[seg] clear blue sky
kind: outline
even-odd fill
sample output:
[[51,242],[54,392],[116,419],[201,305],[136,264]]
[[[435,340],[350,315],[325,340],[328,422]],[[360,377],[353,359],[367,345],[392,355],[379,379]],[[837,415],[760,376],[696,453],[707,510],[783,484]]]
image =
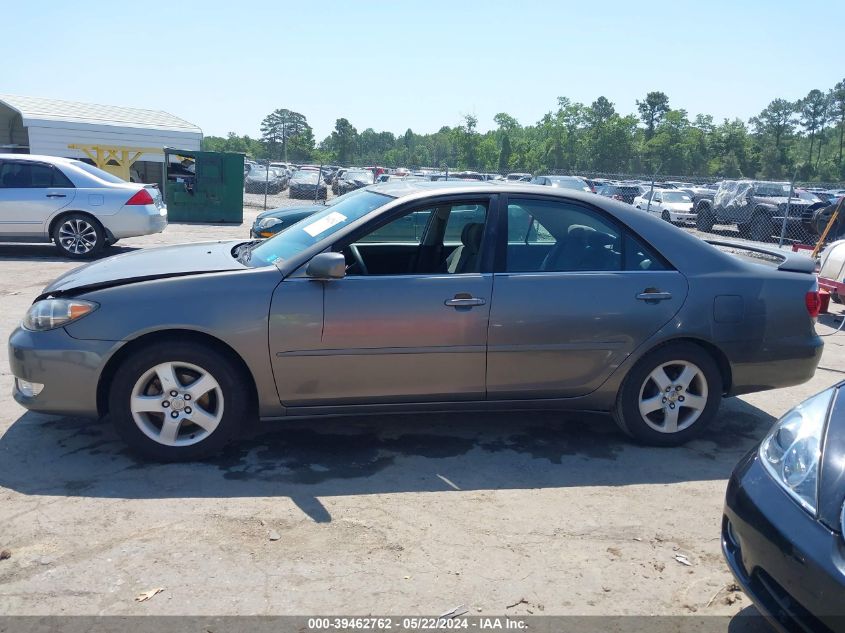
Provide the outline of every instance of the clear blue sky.
[[490,129],[496,112],[507,112],[524,124],[533,123],[555,107],[558,95],[588,104],[601,94],[610,99],[621,113],[635,112],[635,100],[656,89],[668,94],[671,106],[716,117],[750,118],[776,97],[798,99],[814,88],[826,90],[845,77],[845,59],[836,30],[845,22],[845,2],[838,0],[716,2],[566,2],[519,0],[476,2],[343,1],[145,2],[10,2],[2,5],[0,92],[166,110],[199,125],[206,135],[223,135],[230,131],[257,135],[261,118],[280,106],[302,112],[313,126],[318,142],[330,132],[336,118],[347,117],[357,129],[429,132],[458,123],[465,113],[477,115],[480,129]]

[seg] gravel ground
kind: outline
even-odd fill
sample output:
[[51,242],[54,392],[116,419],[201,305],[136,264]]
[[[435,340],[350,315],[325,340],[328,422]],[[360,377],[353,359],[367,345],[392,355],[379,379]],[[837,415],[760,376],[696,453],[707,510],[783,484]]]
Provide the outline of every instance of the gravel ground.
[[[214,461],[188,465],[145,465],[128,455],[107,423],[27,413],[11,399],[12,378],[3,346],[0,361],[0,548],[12,554],[0,563],[0,614],[438,614],[463,603],[475,614],[734,614],[749,607],[749,600],[734,589],[718,547],[725,482],[738,458],[760,439],[776,418],[803,398],[838,381],[845,370],[845,333],[828,338],[820,371],[805,385],[725,401],[715,424],[704,437],[680,449],[657,449],[632,446],[604,416],[531,414],[393,416],[259,425],[249,436]],[[75,265],[58,257],[51,246],[0,245],[0,339],[5,340],[41,287]],[[257,210],[247,209],[243,226],[171,224],[161,235],[123,240],[111,253],[165,244],[246,237]],[[134,599],[142,592],[161,587],[164,591],[141,603]],[[824,316],[818,329],[829,333],[832,319]],[[686,555],[692,566],[677,563],[677,554]],[[274,204],[299,204],[282,196]]]

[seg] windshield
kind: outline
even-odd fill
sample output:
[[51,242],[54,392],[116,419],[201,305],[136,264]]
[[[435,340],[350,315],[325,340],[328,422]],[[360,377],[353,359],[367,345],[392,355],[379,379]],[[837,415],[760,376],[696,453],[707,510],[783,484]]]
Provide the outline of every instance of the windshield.
[[264,266],[288,259],[305,249],[332,235],[373,210],[393,201],[393,197],[361,189],[337,198],[324,209],[304,219],[251,249],[243,257],[243,263],[253,267]]
[[318,182],[318,172],[314,171],[298,171],[293,175],[292,179],[308,182]]
[[789,194],[790,187],[788,183],[758,183],[754,189],[754,194],[763,197],[787,197]]
[[91,175],[106,182],[113,183],[124,183],[126,181],[114,175],[96,167],[88,164],[82,161],[73,160],[72,163],[75,167],[79,168]]
[[664,191],[663,194],[663,202],[675,203],[692,202],[691,198],[688,194],[674,191]]
[[366,171],[349,171],[345,176],[346,179],[351,180],[359,180],[373,183],[373,176],[372,172]]

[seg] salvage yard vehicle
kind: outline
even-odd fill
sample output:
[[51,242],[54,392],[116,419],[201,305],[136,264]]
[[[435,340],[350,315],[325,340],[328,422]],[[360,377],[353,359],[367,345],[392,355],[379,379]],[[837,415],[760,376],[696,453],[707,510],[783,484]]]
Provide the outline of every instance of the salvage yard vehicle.
[[814,374],[823,346],[813,327],[820,303],[811,260],[798,254],[756,248],[757,259],[737,257],[624,203],[585,192],[526,184],[398,181],[357,190],[265,241],[190,244],[137,251],[72,270],[43,289],[11,337],[9,355],[17,402],[34,411],[77,416],[109,416],[124,439],[137,453],[156,460],[191,460],[219,451],[249,419],[420,411],[545,408],[610,411],[623,431],[640,442],[662,446],[680,445],[698,435],[715,414],[723,397],[802,383]]
[[323,181],[318,167],[313,169],[302,169],[294,173],[289,182],[289,198],[294,198],[327,199],[327,187]]
[[824,206],[820,201],[815,203],[794,196],[790,198],[790,184],[786,182],[774,182],[743,180],[726,180],[721,182],[712,200],[702,198],[696,205],[696,227],[700,230],[710,232],[715,224],[734,224],[742,236],[758,241],[767,241],[775,234],[780,232],[785,217],[787,222],[787,234],[793,236],[805,236],[805,231],[802,225],[802,218],[811,207]]
[[674,223],[681,223],[695,221],[696,215],[693,211],[693,202],[688,193],[675,189],[662,190],[656,189],[635,198],[633,202],[635,207],[661,217],[664,221]]
[[840,383],[804,401],[781,417],[758,446],[741,460],[733,472],[727,488],[721,538],[722,551],[735,578],[760,611],[782,631],[843,631],[843,606],[845,599],[845,577],[842,570],[843,539],[845,535],[845,432],[845,383]]
[[131,183],[82,161],[49,156],[14,154],[0,154],[0,242],[53,242],[64,257],[75,259],[91,258],[120,239],[163,232],[167,225],[167,211],[157,186]]
[[545,175],[534,176],[530,182],[537,185],[549,186],[555,188],[562,188],[589,192],[593,191],[592,187],[583,179],[579,177],[569,176]]
[[245,178],[244,182],[245,192],[248,193],[270,194],[274,195],[279,193],[287,187],[288,181],[286,173],[283,169],[265,166],[256,164],[251,167]]
[[[325,209],[326,205],[322,204],[314,204],[301,207],[284,207],[268,210],[258,214],[250,230],[250,237],[256,239],[270,237],[318,211]],[[335,198],[332,202],[339,199]]]

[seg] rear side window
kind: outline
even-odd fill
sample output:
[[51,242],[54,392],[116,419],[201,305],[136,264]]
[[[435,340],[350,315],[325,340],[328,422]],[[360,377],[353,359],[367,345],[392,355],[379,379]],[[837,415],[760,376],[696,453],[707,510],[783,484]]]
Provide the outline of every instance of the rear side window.
[[[668,270],[662,258],[635,236],[600,214],[584,207],[570,202],[526,199],[510,199],[508,207],[508,234],[509,254],[505,269],[508,272],[575,272]],[[534,245],[547,249],[542,260],[534,259],[532,268],[525,268],[526,257],[519,258],[519,243],[530,249]]]
[[73,187],[72,183],[58,170],[51,165],[39,163],[25,162],[5,162],[0,165],[0,188],[39,188],[62,187]]

